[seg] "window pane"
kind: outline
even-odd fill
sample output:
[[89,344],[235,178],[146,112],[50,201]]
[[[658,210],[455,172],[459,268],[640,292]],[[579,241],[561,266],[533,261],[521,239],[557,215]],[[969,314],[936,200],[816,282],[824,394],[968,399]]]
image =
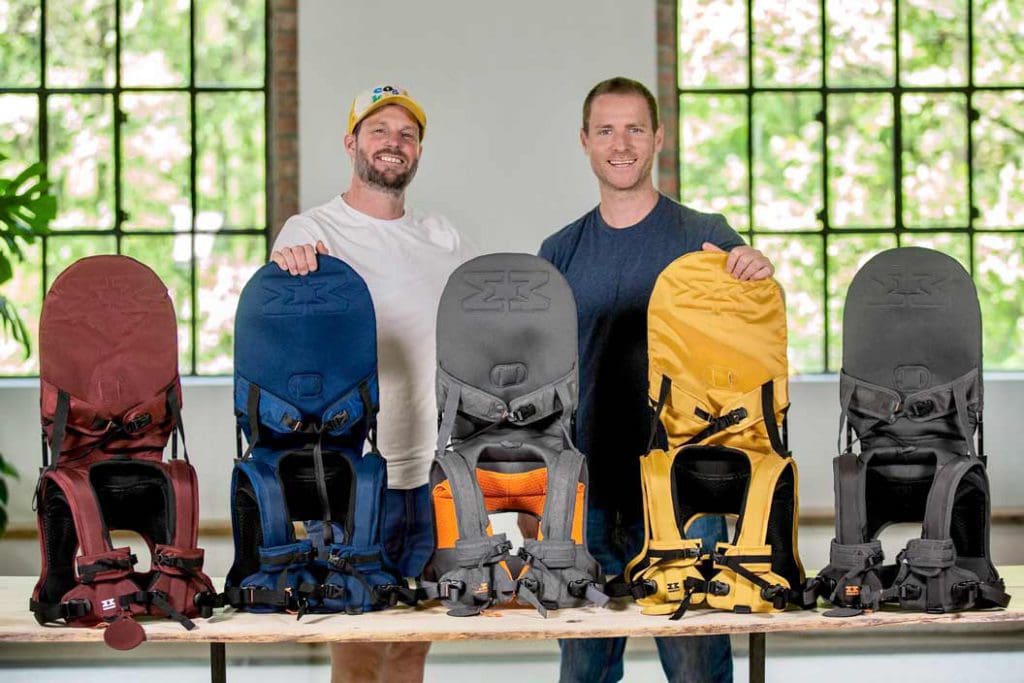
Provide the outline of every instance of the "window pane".
[[128,86],[183,86],[188,84],[189,61],[189,3],[181,0],[122,0],[121,5],[121,52],[122,84]]
[[830,237],[828,247],[828,302],[829,322],[829,370],[838,371],[842,365],[842,319],[845,301],[849,285],[857,271],[874,255],[879,252],[896,246],[895,234],[873,234],[871,235],[834,235]]
[[854,94],[828,96],[829,202],[830,224],[835,227],[888,227],[894,224],[893,134],[893,100],[889,94]]
[[960,94],[937,94],[933,95],[905,94],[902,99],[901,110],[903,129],[902,157],[903,165],[903,219],[906,226],[925,227],[965,227],[968,221],[966,132],[967,128],[966,97]]
[[684,203],[700,210],[722,213],[735,230],[748,229],[746,97],[742,96],[724,95],[718,96],[684,95],[680,102],[681,140],[681,192]]
[[974,0],[974,72],[976,85],[1021,84],[1024,80],[1024,61],[1021,50],[1021,37],[1024,33],[1024,4],[1018,0]]
[[46,255],[47,273],[46,289],[48,290],[54,281],[66,268],[79,259],[90,256],[116,253],[116,242],[113,235],[91,235],[87,236],[55,236],[48,238]]
[[967,0],[902,0],[900,4],[900,33],[901,83],[905,85],[967,85]]
[[1024,370],[1024,300],[1020,294],[1024,289],[1024,235],[1009,235],[987,234],[975,236],[975,268],[974,279],[978,290],[982,313],[984,329],[983,353],[986,370]]
[[122,128],[122,201],[128,216],[124,228],[129,229],[190,229],[189,186],[190,141],[189,126],[189,98],[187,94],[123,94],[120,104],[125,116]]
[[115,0],[89,0],[85,2],[74,0],[49,0],[46,4],[47,40],[47,86],[54,87],[114,86],[115,80],[115,47],[116,39]]
[[195,4],[196,14],[196,81],[198,85],[216,85],[261,86],[264,81],[265,61],[264,0],[238,0],[228,3],[217,0],[197,0]]
[[678,76],[681,87],[747,86],[747,40],[746,27],[747,5],[746,0],[679,0]]
[[197,226],[205,230],[215,230],[223,227],[251,229],[265,227],[265,154],[264,95],[260,93],[219,93],[196,95],[197,117]]
[[753,98],[754,152],[754,214],[755,228],[782,230],[820,229],[816,214],[823,208],[822,187],[822,126],[815,118],[821,109],[821,96],[817,94],[789,94],[759,93]]
[[801,235],[783,236],[755,235],[754,246],[771,259],[776,268],[775,278],[785,289],[788,325],[790,373],[819,373],[824,371],[824,289],[823,250],[822,237]]
[[31,164],[39,161],[38,138],[38,98],[34,95],[0,95],[0,153],[8,158],[0,163],[0,178],[12,179]]
[[228,374],[233,371],[233,325],[239,294],[256,269],[266,262],[265,242],[262,235],[229,236],[221,235],[196,235],[196,265],[199,278],[198,365],[197,371],[201,374]]
[[178,325],[178,340],[180,372],[184,374],[189,372],[191,359],[190,342],[190,329],[192,313],[191,290],[191,235],[184,234],[179,236],[126,236],[122,242],[122,253],[138,260],[150,267],[161,279],[168,288],[176,312]]
[[58,206],[58,214],[52,225],[56,228],[111,228],[114,223],[114,172],[112,134],[112,97],[105,95],[53,95],[48,98],[49,144],[49,177],[53,184]]
[[35,374],[38,370],[38,327],[42,296],[41,271],[41,248],[38,242],[25,248],[25,260],[20,262],[16,260],[12,260],[13,278],[0,286],[0,292],[16,309],[27,329],[32,346],[30,357],[26,358],[23,348],[8,337],[0,333],[0,376]]
[[894,13],[892,0],[864,0],[860,2],[851,2],[847,0],[827,0],[826,8],[827,28],[827,58],[828,62],[827,81],[830,86],[890,85],[894,83],[894,42],[893,35]]
[[3,35],[0,45],[0,87],[30,87],[39,85],[40,4],[34,0],[0,0],[0,31]]
[[969,235],[961,233],[904,233],[901,238],[901,246],[916,246],[928,248],[944,253],[956,259],[969,271]]
[[1009,91],[997,93],[976,93],[972,105],[981,114],[974,128],[974,157],[973,172],[974,200],[980,213],[975,225],[993,228],[1024,228],[1024,123],[1024,91]]
[[821,6],[819,2],[808,2],[804,0],[753,0],[754,41],[754,78],[756,86],[820,85],[822,80],[821,67]]

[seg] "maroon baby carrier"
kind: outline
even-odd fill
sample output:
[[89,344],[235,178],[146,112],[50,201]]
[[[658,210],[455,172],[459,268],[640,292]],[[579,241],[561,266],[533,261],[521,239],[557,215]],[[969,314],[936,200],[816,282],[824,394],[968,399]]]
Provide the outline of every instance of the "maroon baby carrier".
[[[58,277],[45,298],[40,323],[41,418],[43,427],[43,465],[36,491],[37,517],[43,567],[29,606],[40,624],[62,620],[72,626],[106,625],[105,639],[113,648],[130,649],[146,638],[135,618],[141,614],[173,618],[188,629],[196,627],[189,617],[208,616],[216,596],[210,580],[202,571],[203,551],[197,547],[198,492],[195,472],[188,460],[180,414],[181,391],[177,365],[177,330],[174,310],[165,285],[149,268],[125,256],[96,256],[79,260]],[[136,557],[129,547],[113,547],[109,531],[122,530],[138,533],[148,544],[153,566],[147,571],[135,571]],[[173,435],[172,458],[164,463],[163,450]],[[180,432],[184,459],[177,458]]]

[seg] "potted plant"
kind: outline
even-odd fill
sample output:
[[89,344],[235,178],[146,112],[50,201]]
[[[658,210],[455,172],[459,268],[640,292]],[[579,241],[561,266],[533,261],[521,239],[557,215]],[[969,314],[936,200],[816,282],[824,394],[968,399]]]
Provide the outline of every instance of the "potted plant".
[[[13,261],[23,262],[25,258],[23,248],[49,232],[49,224],[56,214],[56,198],[49,193],[49,184],[45,178],[45,165],[36,162],[12,178],[0,178],[0,336],[13,339],[23,348],[26,358],[31,352],[31,340],[26,327],[13,303],[2,294],[2,286],[13,277]],[[0,452],[0,537],[7,527],[8,478],[18,478],[18,473],[4,458]],[[0,163],[7,158],[0,153]]]

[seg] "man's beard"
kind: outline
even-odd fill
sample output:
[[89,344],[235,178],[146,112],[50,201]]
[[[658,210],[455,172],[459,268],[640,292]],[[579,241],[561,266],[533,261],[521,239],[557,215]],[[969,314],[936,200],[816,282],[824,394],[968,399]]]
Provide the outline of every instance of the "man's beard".
[[377,153],[382,154],[390,154],[405,159],[409,165],[407,170],[403,172],[382,172],[374,166],[364,152],[357,150],[354,169],[358,177],[368,184],[386,193],[397,196],[401,194],[414,177],[418,167],[418,159],[409,163],[406,156],[394,150],[383,149]]

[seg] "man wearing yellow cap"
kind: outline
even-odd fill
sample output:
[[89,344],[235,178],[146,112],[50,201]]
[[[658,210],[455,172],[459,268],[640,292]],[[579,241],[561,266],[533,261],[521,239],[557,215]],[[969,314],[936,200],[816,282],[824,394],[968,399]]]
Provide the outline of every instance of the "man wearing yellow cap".
[[[452,270],[476,254],[443,216],[405,208],[405,189],[416,174],[426,123],[423,107],[404,89],[394,85],[380,85],[358,94],[351,107],[344,147],[354,166],[349,188],[325,204],[288,219],[274,243],[271,260],[295,276],[317,270],[317,253],[336,255],[355,269],[367,282],[376,311],[380,392],[379,445],[389,467],[384,520],[385,550],[390,561],[406,576],[419,576],[434,547],[428,480],[436,436],[436,408],[434,391],[436,314],[441,292]],[[377,644],[334,644],[332,648],[332,681],[421,681],[429,643],[400,642]]]

